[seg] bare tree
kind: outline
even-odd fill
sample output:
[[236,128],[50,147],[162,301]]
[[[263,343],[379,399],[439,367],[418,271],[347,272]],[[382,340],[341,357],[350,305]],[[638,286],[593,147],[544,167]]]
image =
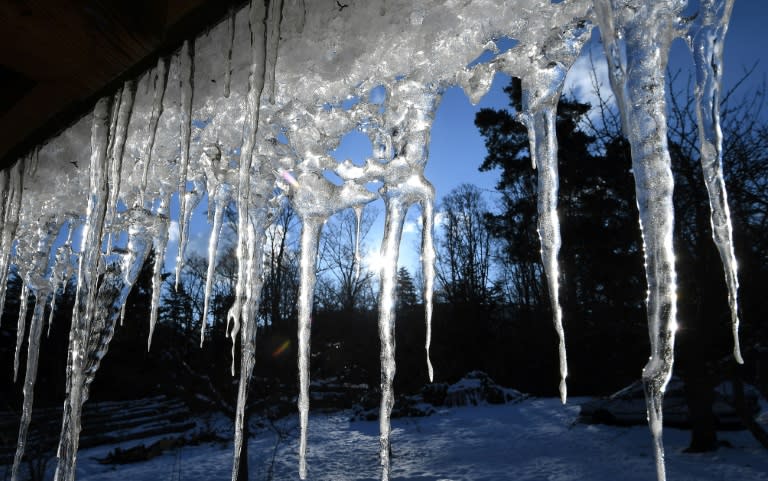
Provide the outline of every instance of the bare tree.
[[348,312],[367,308],[374,303],[373,282],[375,274],[364,265],[361,253],[367,250],[366,240],[377,215],[376,209],[369,207],[358,214],[352,210],[345,210],[333,217],[325,226],[321,237],[319,261],[318,298],[320,304],[327,308]]
[[491,279],[492,237],[484,219],[489,211],[479,188],[470,184],[461,184],[442,199],[442,208],[444,217],[442,234],[438,240],[436,273],[439,287],[446,302],[483,305],[491,304],[496,295],[496,289]]
[[298,296],[299,275],[298,268],[298,252],[296,231],[298,227],[298,219],[290,205],[286,203],[277,214],[272,224],[266,233],[264,284],[261,305],[261,316],[265,324],[273,328],[282,326],[297,315],[297,305],[295,300]]

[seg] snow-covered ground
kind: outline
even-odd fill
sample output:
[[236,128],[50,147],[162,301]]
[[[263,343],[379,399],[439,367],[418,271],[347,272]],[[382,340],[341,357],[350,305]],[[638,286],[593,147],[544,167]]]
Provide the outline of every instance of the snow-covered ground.
[[[443,409],[431,417],[399,419],[393,422],[393,479],[406,481],[579,480],[597,481],[634,480],[653,481],[655,476],[649,431],[643,427],[614,427],[576,423],[580,399],[572,399],[565,408],[555,399],[533,399],[514,404]],[[378,457],[378,421],[349,421],[350,412],[333,414],[313,414],[310,419],[309,480],[379,480]],[[79,455],[78,481],[96,481],[225,480],[230,478],[231,443],[184,447],[143,463],[108,466],[99,464],[95,458],[104,456],[113,446],[84,450]],[[738,480],[768,480],[768,453],[745,431],[719,433],[720,439],[733,445],[708,454],[684,454],[690,432],[674,429],[665,429],[669,481]],[[262,430],[250,441],[251,480],[265,480],[277,437],[274,431]],[[293,430],[289,437],[279,444],[274,465],[274,480],[297,479],[297,431]],[[295,419],[282,420],[282,426],[289,429],[297,423]]]

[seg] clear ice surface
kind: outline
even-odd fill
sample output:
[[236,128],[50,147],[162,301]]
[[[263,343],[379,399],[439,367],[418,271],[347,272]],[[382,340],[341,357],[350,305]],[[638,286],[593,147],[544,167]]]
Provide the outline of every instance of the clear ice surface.
[[[311,317],[319,235],[327,218],[346,208],[358,210],[375,199],[385,199],[386,214],[381,253],[386,262],[380,273],[379,330],[381,341],[381,448],[382,480],[391,475],[389,419],[393,402],[396,269],[405,212],[413,205],[421,206],[427,367],[430,381],[434,370],[429,357],[434,277],[434,189],[424,175],[432,121],[444,88],[459,84],[474,103],[487,92],[497,70],[522,79],[524,101],[520,117],[528,126],[532,156],[539,175],[539,227],[542,254],[560,348],[561,396],[565,402],[567,370],[557,260],[559,248],[557,145],[554,123],[557,102],[567,73],[595,25],[600,29],[625,132],[630,141],[646,260],[651,355],[643,374],[660,481],[664,479],[661,404],[672,365],[676,324],[674,253],[672,247],[672,178],[666,140],[664,75],[670,42],[679,35],[689,41],[697,71],[697,98],[703,169],[711,202],[713,235],[723,261],[733,316],[734,354],[738,360],[737,280],[729,213],[722,174],[722,146],[718,107],[722,69],[722,46],[733,1],[702,0],[694,21],[680,19],[686,0],[507,0],[369,0],[340,7],[333,1],[253,0],[204,33],[186,41],[175,54],[159,59],[156,66],[96,103],[92,111],[0,174],[0,305],[2,309],[10,265],[14,263],[23,281],[23,300],[34,299],[30,326],[26,326],[26,301],[18,322],[18,352],[28,331],[24,400],[13,479],[17,477],[30,417],[45,305],[55,306],[55,294],[73,273],[77,282],[67,364],[67,387],[55,480],[74,480],[82,408],[101,359],[106,353],[127,296],[150,252],[154,251],[152,319],[154,325],[171,222],[178,222],[180,235],[176,266],[177,283],[183,264],[192,210],[206,196],[213,227],[208,248],[209,264],[201,322],[203,337],[225,207],[235,203],[237,272],[235,300],[228,313],[228,335],[241,346],[232,479],[236,479],[243,438],[245,396],[253,368],[265,235],[286,198],[302,223],[298,335],[299,343],[300,478],[308,477],[309,379]],[[357,130],[369,136],[374,150],[365,162],[337,161],[330,155],[345,134]],[[500,53],[496,40],[514,39],[514,47]],[[177,197],[181,212],[172,220],[170,203]],[[487,63],[474,61],[486,50],[494,55]],[[68,233],[63,244],[54,242],[62,228]],[[377,194],[365,188],[371,182],[382,186]],[[74,245],[74,231],[81,232],[81,245]],[[328,173],[341,180],[339,186],[327,179]]]

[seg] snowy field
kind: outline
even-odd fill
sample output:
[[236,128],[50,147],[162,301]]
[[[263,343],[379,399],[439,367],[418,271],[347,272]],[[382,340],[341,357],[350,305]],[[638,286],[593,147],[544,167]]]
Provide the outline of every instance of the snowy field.
[[[599,481],[634,480],[653,481],[655,476],[649,431],[644,427],[612,427],[577,423],[578,404],[586,399],[572,399],[565,408],[555,399],[527,399],[519,404],[444,409],[430,417],[393,420],[393,479],[407,481],[578,480]],[[349,412],[331,414],[314,414],[310,417],[309,480],[379,480],[378,457],[378,422],[349,422]],[[98,463],[95,458],[104,456],[113,446],[81,451],[78,462],[78,481],[230,480],[231,442],[185,447],[142,463],[109,466]],[[739,480],[768,481],[768,453],[745,431],[719,433],[720,439],[732,445],[709,454],[684,454],[690,432],[666,428],[667,467],[669,481]],[[266,480],[276,438],[275,431],[267,429],[258,432],[249,445],[250,480]],[[273,480],[297,480],[297,432],[295,428],[286,440],[279,443],[275,459]],[[283,420],[283,426],[289,430],[298,422],[294,419]]]

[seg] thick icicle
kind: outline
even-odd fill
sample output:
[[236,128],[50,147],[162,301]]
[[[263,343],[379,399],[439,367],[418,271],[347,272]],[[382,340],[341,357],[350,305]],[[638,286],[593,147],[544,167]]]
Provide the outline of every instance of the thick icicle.
[[101,98],[94,109],[91,137],[90,175],[88,201],[85,224],[83,228],[83,239],[78,266],[76,295],[70,334],[70,342],[67,366],[67,397],[65,401],[62,425],[62,433],[57,454],[58,460],[55,476],[55,481],[74,481],[75,471],[80,430],[80,417],[83,404],[87,397],[87,387],[88,377],[86,371],[88,348],[88,339],[95,309],[99,274],[102,270],[103,259],[101,250],[108,195],[107,168],[107,151],[110,136],[109,125],[109,99]]
[[381,389],[382,397],[380,407],[380,460],[382,467],[382,481],[388,481],[390,476],[391,432],[390,418],[394,403],[394,396],[393,385],[396,369],[395,360],[395,330],[397,274],[397,263],[399,256],[399,250],[405,216],[408,206],[400,192],[384,193],[386,208],[386,215],[384,233],[381,249],[381,256],[383,260],[383,265],[380,276],[379,315],[378,325],[381,348],[380,356],[381,370]]
[[[673,179],[667,141],[666,96],[664,75],[670,46],[675,32],[675,21],[678,17],[681,3],[674,0],[666,0],[650,3],[639,0],[624,2],[597,0],[596,11],[608,62],[611,84],[620,109],[623,129],[630,142],[637,201],[643,238],[648,289],[647,305],[651,355],[643,371],[649,426],[653,436],[658,480],[666,480],[662,437],[664,392],[671,376],[674,357],[674,340],[677,327],[676,314],[676,277],[673,244],[674,211],[673,206]],[[624,39],[625,52],[620,48],[619,39]]]
[[[248,227],[248,255],[247,260],[246,299],[242,311],[240,372],[235,420],[234,452],[233,459],[232,481],[237,481],[243,442],[247,442],[247,430],[245,413],[248,391],[255,363],[256,338],[257,330],[256,314],[258,311],[263,284],[263,265],[264,233],[268,225],[268,216],[264,205],[253,205],[250,213]],[[266,183],[270,183],[268,177],[261,180]]]
[[298,306],[298,356],[299,378],[299,394],[298,401],[300,425],[299,460],[299,475],[301,479],[306,479],[307,473],[307,465],[306,461],[309,407],[309,389],[310,377],[309,370],[311,321],[315,282],[316,282],[316,265],[320,233],[325,219],[313,217],[301,217],[302,225],[300,251],[300,280]]
[[[179,54],[180,72],[180,87],[181,93],[180,104],[180,153],[178,177],[178,190],[180,210],[179,218],[180,222],[179,229],[184,234],[188,228],[186,224],[189,219],[188,210],[187,183],[192,123],[192,111],[194,88],[194,41],[190,47],[190,41],[185,41]],[[177,273],[181,272],[184,262],[184,253],[185,243],[179,242],[176,260]],[[175,287],[178,289],[179,276],[177,274]]]
[[720,125],[720,98],[723,67],[723,45],[734,0],[703,0],[691,40],[694,60],[696,68],[696,108],[699,132],[701,164],[710,202],[712,234],[724,267],[732,323],[733,345],[733,356],[738,363],[743,363],[739,342],[738,288],[737,264],[734,250],[732,228],[722,164],[722,133]]
[[266,24],[269,20],[263,2],[251,1],[249,8],[249,26],[251,30],[251,48],[252,54],[249,74],[247,99],[245,107],[245,122],[243,136],[243,144],[240,151],[239,170],[237,177],[237,202],[238,224],[236,251],[238,262],[234,301],[227,315],[227,333],[232,337],[232,375],[234,375],[234,356],[235,342],[241,319],[241,313],[245,290],[247,244],[248,212],[250,196],[250,178],[259,120],[260,99],[264,87],[268,30]]

